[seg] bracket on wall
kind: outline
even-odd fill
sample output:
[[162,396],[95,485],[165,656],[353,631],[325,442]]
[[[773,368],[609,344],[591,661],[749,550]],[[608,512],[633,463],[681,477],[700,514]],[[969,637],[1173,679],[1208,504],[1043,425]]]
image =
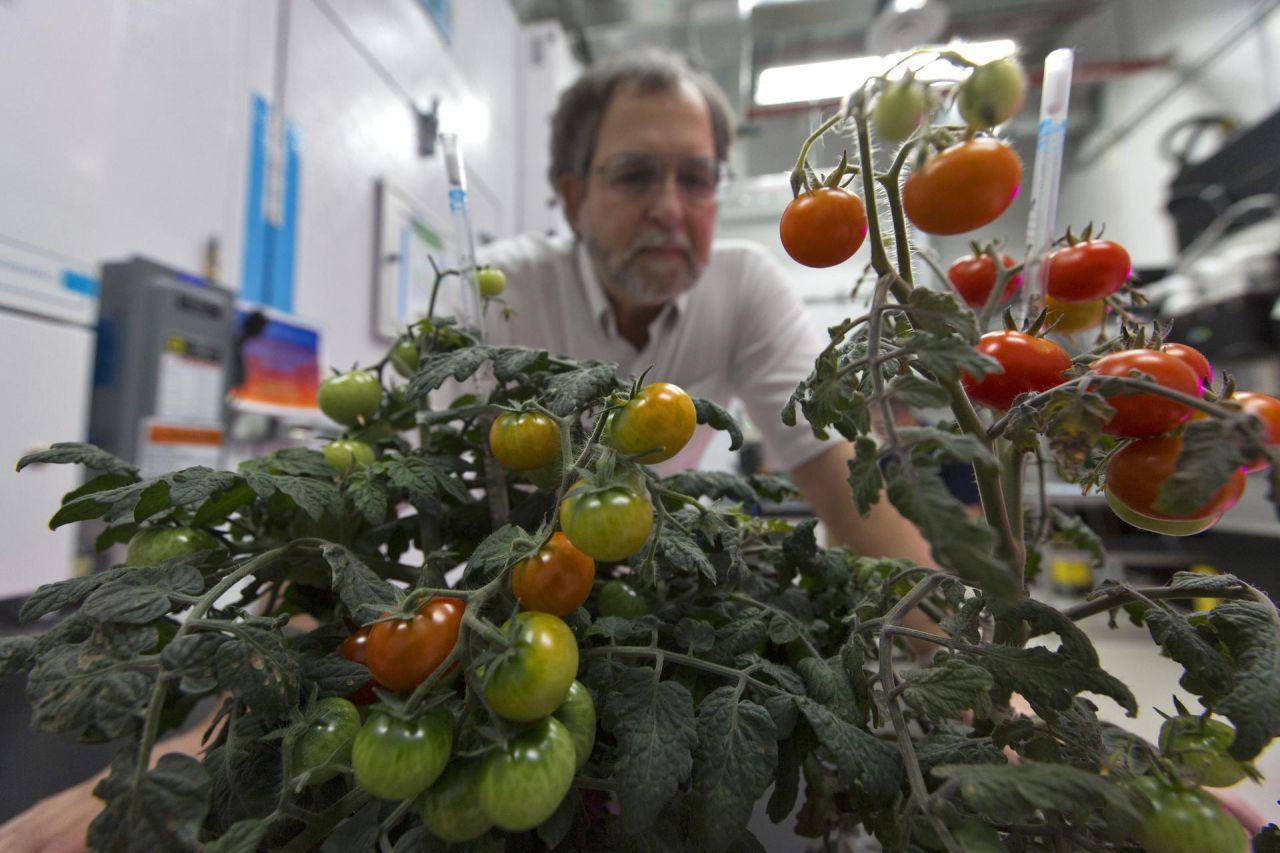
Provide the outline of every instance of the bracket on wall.
[[418,141],[418,153],[420,157],[429,157],[434,155],[436,142],[439,130],[438,110],[441,99],[436,95],[432,100],[430,111],[424,111],[419,108],[415,108],[417,121]]

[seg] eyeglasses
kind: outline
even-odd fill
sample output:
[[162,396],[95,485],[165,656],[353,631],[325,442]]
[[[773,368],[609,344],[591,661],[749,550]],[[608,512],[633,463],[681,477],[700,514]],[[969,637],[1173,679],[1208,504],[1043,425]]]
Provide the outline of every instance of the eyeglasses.
[[695,205],[707,204],[716,200],[723,185],[728,184],[729,172],[726,164],[709,157],[686,157],[672,166],[653,154],[622,152],[611,157],[595,169],[606,188],[617,196],[631,200],[639,200],[651,197],[665,184],[669,172],[674,171],[677,189],[686,204]]

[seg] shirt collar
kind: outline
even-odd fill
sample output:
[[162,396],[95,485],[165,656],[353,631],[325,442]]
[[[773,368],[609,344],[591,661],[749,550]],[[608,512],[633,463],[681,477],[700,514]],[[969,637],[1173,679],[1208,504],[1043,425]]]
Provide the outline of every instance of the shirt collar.
[[[597,277],[583,241],[575,239],[575,261],[579,279],[582,284],[590,315],[601,330],[610,335],[616,334],[616,326],[611,305]],[[686,311],[691,292],[689,290],[682,293],[664,307],[655,318],[654,324],[673,322]]]

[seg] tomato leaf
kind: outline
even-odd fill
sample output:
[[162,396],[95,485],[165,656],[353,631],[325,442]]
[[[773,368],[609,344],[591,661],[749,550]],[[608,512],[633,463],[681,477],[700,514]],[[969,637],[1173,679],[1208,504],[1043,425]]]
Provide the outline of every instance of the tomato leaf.
[[889,384],[886,390],[888,395],[899,405],[915,408],[940,408],[948,405],[949,399],[945,390],[936,384],[908,373],[895,377]]
[[750,476],[747,481],[753,490],[762,497],[775,502],[782,502],[798,495],[798,491],[794,483],[789,476],[780,474],[756,474]]
[[771,783],[777,764],[777,733],[772,719],[765,709],[752,701],[738,698],[737,688],[730,685],[715,689],[699,704],[697,712],[697,748],[694,754],[694,788],[706,803],[700,813],[704,844],[711,850],[723,850],[736,828],[747,825],[754,805]]
[[727,472],[690,470],[663,479],[663,486],[688,496],[705,496],[717,500],[726,498],[744,504],[751,505],[759,502],[760,496],[748,481]]
[[913,336],[908,344],[920,366],[930,373],[943,380],[955,380],[960,378],[962,372],[967,372],[978,378],[999,370],[998,361],[977,351],[972,345],[961,338],[952,336],[942,337],[920,335]]
[[830,709],[806,697],[796,697],[795,701],[820,742],[834,758],[841,784],[849,788],[857,784],[869,798],[880,801],[888,800],[897,794],[905,779],[902,761],[896,750],[867,731],[843,719]]
[[78,497],[62,505],[49,522],[50,529],[56,529],[64,524],[106,516],[108,521],[114,520],[132,512],[141,495],[152,485],[153,481],[143,481]]
[[564,416],[586,409],[613,390],[617,383],[616,372],[618,366],[612,363],[582,362],[583,367],[577,370],[552,377],[547,383],[544,405],[556,415]]
[[674,524],[667,524],[662,527],[656,542],[655,560],[669,573],[698,573],[714,584],[717,579],[716,573],[703,548],[689,533]]
[[240,625],[229,640],[219,645],[214,656],[218,684],[249,704],[257,713],[265,715],[279,715],[287,712],[288,708],[297,704],[299,692],[299,663],[296,655],[286,648],[279,633],[262,628]]
[[1191,514],[1210,501],[1215,493],[1244,465],[1262,450],[1254,422],[1211,418],[1189,422],[1183,431],[1181,451],[1176,462],[1176,471],[1162,485],[1155,504],[1157,510],[1175,515]]
[[284,475],[274,477],[273,481],[278,490],[288,496],[314,521],[319,522],[326,512],[340,513],[341,509],[341,498],[336,486],[332,483],[301,476]]
[[860,514],[866,518],[875,504],[879,501],[884,484],[879,462],[879,447],[874,439],[864,436],[856,439],[854,443],[855,455],[848,463],[849,475],[848,480],[852,489],[854,502]]
[[350,851],[368,851],[376,849],[380,830],[380,802],[375,798],[337,825],[320,847],[320,853],[350,853]]
[[902,675],[904,686],[902,698],[920,716],[939,721],[959,719],[965,711],[972,709],[985,716],[990,703],[989,694],[994,685],[993,677],[984,669],[957,657],[939,653],[929,667],[907,670]]
[[96,573],[42,585],[25,601],[19,614],[20,622],[26,624],[53,612],[80,604],[96,589],[106,583],[116,579],[128,572],[128,568],[121,567],[100,573]]
[[1236,729],[1236,736],[1228,751],[1231,756],[1242,761],[1253,760],[1272,739],[1280,734],[1280,625],[1274,605],[1256,601],[1232,601],[1221,604],[1209,612],[1208,620],[1234,664],[1235,682],[1230,692],[1212,704],[1215,711],[1228,717]]
[[639,832],[650,824],[690,775],[692,764],[692,749],[698,742],[692,697],[685,686],[675,681],[660,681],[653,669],[642,667],[624,670],[616,679],[613,693],[605,698],[604,724],[617,740],[618,757],[615,767],[616,790],[623,823],[629,833]]
[[497,351],[488,346],[476,346],[446,352],[430,353],[421,360],[418,371],[409,381],[405,396],[407,401],[412,402],[422,399],[430,392],[438,389],[450,378],[460,382],[470,377],[486,362],[493,358]]
[[172,506],[168,483],[163,477],[149,483],[148,487],[142,492],[133,509],[133,521],[142,522],[158,513],[168,509]]
[[257,461],[263,469],[273,473],[301,476],[308,476],[328,480],[332,478],[334,471],[320,451],[306,448],[283,448]]
[[1109,817],[1121,816],[1131,821],[1138,818],[1135,802],[1123,788],[1092,772],[1062,764],[1047,764],[1025,760],[1018,764],[990,765],[948,765],[936,767],[932,771],[935,776],[956,781],[964,801],[987,820],[994,823],[1008,823],[1040,811],[1080,818],[1106,808]]
[[180,688],[186,693],[199,694],[213,690],[218,685],[215,666],[218,649],[229,639],[224,635],[199,633],[186,635],[173,640],[161,651],[161,664],[167,674],[181,676]]
[[683,616],[675,627],[675,639],[678,645],[689,653],[700,653],[708,651],[714,647],[715,641],[715,629],[707,622]]
[[941,728],[938,728],[928,734],[917,746],[917,756],[926,777],[933,767],[954,763],[1003,765],[1008,762],[1002,750],[993,743],[991,737],[981,737],[972,734],[967,736]]
[[1077,515],[1068,513],[1056,507],[1050,507],[1050,515],[1053,533],[1052,540],[1057,545],[1083,551],[1089,556],[1092,567],[1100,570],[1105,565],[1105,552],[1101,538]]
[[27,693],[32,706],[32,729],[42,732],[80,731],[97,739],[104,737],[114,738],[133,732],[150,697],[152,679],[142,672],[120,668],[129,660],[88,643],[57,646],[42,654],[28,676]]
[[497,349],[497,354],[493,359],[494,376],[501,382],[509,382],[520,378],[528,374],[544,370],[549,366],[550,356],[546,351],[524,347],[505,347]]
[[1183,666],[1185,671],[1179,682],[1184,688],[1198,696],[1220,697],[1230,689],[1232,678],[1231,666],[1216,646],[1213,637],[1191,625],[1184,616],[1166,607],[1157,605],[1146,610],[1144,620],[1152,638],[1175,661]]
[[136,568],[116,576],[90,593],[82,604],[81,613],[100,622],[119,622],[129,624],[144,624],[152,621],[172,610],[169,593],[192,595],[204,591],[203,575],[193,565],[189,556],[165,561],[161,566]]
[[106,806],[89,828],[88,839],[90,848],[102,850],[144,850],[185,851],[198,849],[199,830],[210,805],[211,785],[209,775],[199,761],[188,755],[172,753],[161,756],[154,768],[144,773],[134,782],[134,751],[126,750],[112,763],[110,775],[94,788],[94,795],[106,801]]
[[36,641],[35,637],[25,636],[0,637],[0,676],[5,676],[27,672],[34,666],[35,662],[34,656]]
[[1056,719],[1058,713],[1070,707],[1076,693],[1087,691],[1111,697],[1133,717],[1137,712],[1136,701],[1127,686],[1100,668],[1085,666],[1073,657],[1041,647],[1022,648],[1002,646],[987,646],[975,659],[976,663],[991,673],[998,688],[1021,693],[1039,715],[1047,719]]
[[353,473],[347,485],[347,492],[357,510],[371,524],[380,524],[385,520],[388,507],[388,496],[386,487],[381,479],[366,467]]
[[92,469],[114,474],[122,475],[136,479],[138,468],[102,449],[90,444],[75,442],[60,442],[52,444],[48,449],[27,453],[18,461],[16,470],[21,471],[32,464],[80,464]]
[[137,481],[137,477],[131,474],[115,473],[103,473],[91,479],[78,488],[63,496],[61,503],[66,504],[78,498],[104,491],[123,487]]
[[655,626],[654,620],[650,618],[632,619],[616,616],[605,616],[595,620],[587,632],[588,637],[599,636],[614,642],[629,640],[648,636]]
[[[515,525],[507,524],[487,536],[475,549],[468,560],[463,579],[468,584],[486,581],[516,562],[537,553],[533,543],[525,530]],[[517,547],[517,542],[522,539],[528,541],[528,546],[523,548]]]
[[923,287],[916,287],[911,292],[908,304],[908,315],[917,331],[939,336],[954,335],[970,346],[977,343],[980,333],[975,313],[966,307],[949,291],[930,290]]
[[[795,742],[790,739],[779,739],[777,746],[777,766],[773,791],[767,804],[767,815],[773,823],[781,823],[793,810],[798,797],[799,787],[800,763]],[[788,701],[788,705],[794,709],[794,703]],[[787,737],[779,732],[781,738]]]
[[697,397],[693,398],[698,423],[708,425],[715,429],[727,432],[731,440],[730,450],[735,451],[741,448],[744,442],[744,437],[739,426],[734,418],[723,408],[713,401]]
[[754,611],[744,617],[729,622],[716,629],[716,650],[731,657],[754,648],[765,640],[767,633],[767,621]]
[[351,615],[358,620],[368,621],[397,606],[400,600],[400,594],[397,589],[366,566],[357,555],[341,545],[326,543],[321,549],[322,555],[332,570],[333,588]]
[[193,527],[213,526],[225,521],[234,511],[254,501],[256,493],[241,477],[237,477],[228,487],[219,492],[208,497],[197,510],[191,522]]
[[262,842],[270,825],[269,821],[251,818],[238,821],[234,824],[220,837],[204,845],[202,853],[256,853]]

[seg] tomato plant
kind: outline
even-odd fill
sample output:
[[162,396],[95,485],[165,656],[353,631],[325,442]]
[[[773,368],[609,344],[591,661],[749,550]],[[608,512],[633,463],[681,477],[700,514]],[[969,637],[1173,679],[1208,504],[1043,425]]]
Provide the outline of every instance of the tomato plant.
[[978,129],[990,128],[1003,123],[1013,116],[1021,107],[1025,98],[1027,83],[1025,71],[1016,57],[1007,57],[976,67],[972,73],[958,88],[956,103],[961,116],[971,128]]
[[541,468],[550,464],[559,456],[561,449],[561,435],[559,425],[551,418],[538,412],[504,412],[494,419],[489,431],[489,445],[494,455],[503,466],[514,471],[526,471]]
[[[1213,523],[1239,499],[1245,488],[1244,470],[1236,470],[1227,482],[1219,488],[1208,502],[1192,511],[1179,515],[1162,512],[1156,508],[1157,497],[1163,484],[1174,474],[1178,457],[1182,449],[1182,439],[1174,437],[1141,439],[1127,444],[1111,456],[1106,468],[1106,487],[1108,499],[1145,518],[1144,524],[1125,518],[1133,525],[1172,535],[1186,535],[1180,531],[1199,532],[1187,529],[1200,522]],[[1162,525],[1165,521],[1184,522],[1188,524]]]
[[629,584],[623,580],[613,579],[604,584],[599,592],[596,604],[596,609],[600,616],[609,617],[609,616],[633,619],[648,613],[650,609],[650,603]]
[[922,123],[927,109],[927,96],[924,88],[908,77],[900,81],[888,84],[877,96],[872,109],[871,120],[877,137],[886,141],[902,141],[909,137]]
[[514,642],[508,655],[494,664],[492,672],[485,675],[485,699],[494,712],[507,719],[518,722],[527,722],[551,715],[565,700],[578,671],[578,646],[571,630],[558,617],[545,613],[526,611],[516,615]]
[[1072,334],[1098,327],[1104,320],[1107,308],[1105,300],[1101,299],[1082,303],[1062,302],[1049,295],[1046,300],[1046,308],[1045,329],[1062,334]]
[[389,361],[396,373],[405,378],[410,378],[416,373],[420,356],[417,342],[412,338],[406,336],[398,339],[392,348],[388,356]]
[[368,444],[362,441],[340,439],[328,443],[321,449],[325,459],[340,475],[346,475],[356,469],[373,463],[376,457],[373,448]]
[[574,546],[561,531],[556,531],[536,555],[516,564],[512,571],[512,590],[523,606],[531,610],[546,612],[558,616],[566,616],[579,608],[588,599],[595,576],[595,561]]
[[1227,751],[1235,737],[1235,730],[1224,721],[1192,715],[1182,715],[1168,719],[1162,724],[1157,742],[1162,753],[1183,768],[1196,784],[1212,787],[1229,787],[1243,780],[1248,775],[1245,764],[1231,757]]
[[474,840],[489,831],[494,825],[493,819],[486,813],[479,800],[479,784],[482,760],[474,757],[460,756],[451,760],[437,781],[422,795],[420,811],[424,825],[434,836],[448,843],[459,843]]
[[352,766],[357,784],[372,795],[391,800],[400,800],[415,797],[432,785],[444,769],[453,745],[453,720],[445,710],[434,710],[412,720],[399,719],[382,710],[374,709],[356,735],[352,749]]
[[631,556],[644,544],[653,526],[653,509],[648,500],[625,486],[592,489],[580,483],[573,486],[560,504],[559,519],[563,531],[573,545],[597,560],[606,561],[619,561]]
[[603,441],[625,455],[634,456],[643,464],[654,464],[672,458],[685,446],[694,433],[697,423],[696,409],[691,398],[683,389],[671,383],[655,382],[643,387],[619,409],[609,414]]
[[863,243],[867,230],[867,217],[862,201],[854,194],[839,187],[821,187],[812,191],[801,193],[790,202],[783,215],[780,225],[780,236],[784,248],[793,259],[806,266],[818,268],[832,267],[850,258]]
[[479,805],[498,827],[511,831],[523,831],[539,825],[553,814],[570,789],[575,768],[574,743],[567,729],[554,717],[546,717],[509,741],[505,748],[495,750],[485,758],[480,774]]
[[594,703],[588,689],[576,679],[571,685],[565,699],[555,711],[553,716],[564,725],[571,737],[575,750],[575,767],[580,770],[590,757],[595,742],[597,717]]
[[1121,288],[1130,276],[1131,264],[1128,253],[1123,246],[1108,240],[1088,240],[1075,243],[1051,253],[1048,262],[1048,294],[1063,303],[1084,303],[1104,298]]
[[136,566],[154,566],[167,559],[222,548],[218,540],[204,530],[182,527],[152,526],[140,530],[130,539],[126,550],[125,565]]
[[340,767],[349,766],[355,737],[361,726],[359,711],[353,703],[345,699],[332,697],[319,700],[307,729],[292,742],[292,770],[295,776],[308,772],[307,785],[322,784],[338,775]]
[[456,643],[465,607],[460,599],[446,597],[432,597],[410,619],[394,619],[375,623],[369,629],[365,662],[376,681],[391,690],[404,691],[413,689],[428,677],[446,659]]
[[355,370],[330,377],[321,382],[317,392],[317,403],[322,412],[331,419],[346,426],[354,426],[373,417],[378,410],[382,397],[382,389],[378,380],[372,373],[362,370]]
[[957,143],[933,156],[909,175],[902,187],[902,203],[907,218],[919,229],[929,234],[950,235],[970,232],[993,222],[1007,209],[1017,195],[1022,179],[1022,162],[1007,144],[992,138],[975,138]]
[[[1236,392],[1231,399],[1240,405],[1244,411],[1262,421],[1265,427],[1264,443],[1268,446],[1280,446],[1280,399],[1256,392]],[[1248,472],[1253,473],[1267,469],[1271,463],[1266,455],[1260,455],[1246,465]]]
[[1008,409],[1018,395],[1048,390],[1064,382],[1064,372],[1071,368],[1071,358],[1061,347],[1051,341],[1016,331],[1001,331],[984,334],[977,345],[978,351],[1000,363],[1001,372],[987,373],[979,380],[966,373],[964,377],[964,389],[973,400],[996,409]]
[[[953,262],[947,271],[947,277],[965,303],[974,308],[984,307],[995,284],[996,278],[995,262],[988,254],[976,254],[962,257]],[[1018,290],[1021,283],[1021,274],[1011,277],[1006,284],[1000,298],[1001,302],[1008,299]],[[1002,266],[1006,268],[1013,268],[1017,262],[1011,257],[1002,253],[1000,257]]]
[[[1107,402],[1116,411],[1104,426],[1104,431],[1112,435],[1137,438],[1156,436],[1167,432],[1189,419],[1192,410],[1186,404],[1154,392],[1126,392],[1107,397]],[[1132,349],[1109,354],[1092,363],[1091,370],[1098,375],[1128,377],[1133,370],[1145,374],[1159,386],[1193,397],[1200,397],[1201,384],[1194,370],[1171,354],[1145,349]]]
[[1150,776],[1135,779],[1133,784],[1151,806],[1132,835],[1148,850],[1163,853],[1203,853],[1207,851],[1243,851],[1247,840],[1241,825],[1227,813],[1213,796],[1198,789],[1180,789],[1171,787]]

